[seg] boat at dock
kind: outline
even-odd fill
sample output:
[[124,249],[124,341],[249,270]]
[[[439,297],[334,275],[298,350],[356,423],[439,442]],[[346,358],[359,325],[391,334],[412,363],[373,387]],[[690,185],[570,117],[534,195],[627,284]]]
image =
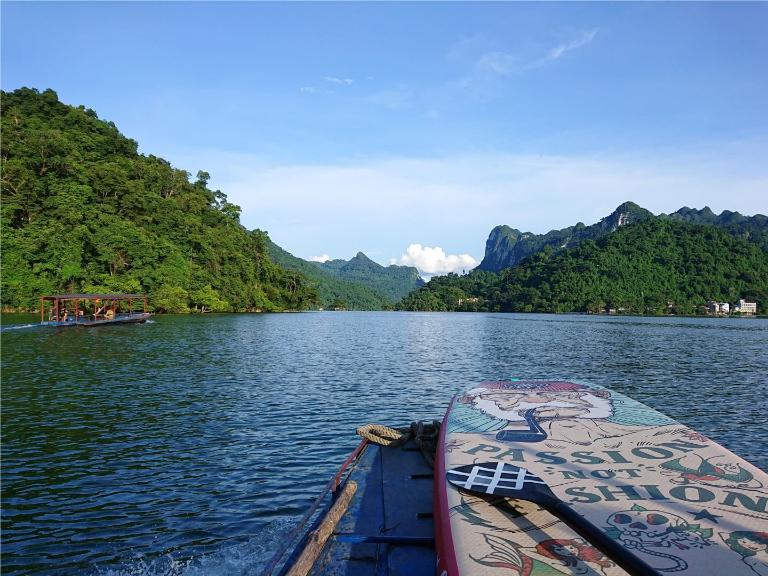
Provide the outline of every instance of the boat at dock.
[[[63,294],[58,295],[42,296],[40,300],[41,325],[52,327],[92,327],[105,325],[131,323],[144,323],[152,316],[148,309],[147,295],[139,294]],[[140,310],[135,310],[138,305],[142,306]]]
[[[462,576],[587,574],[597,576],[674,574],[748,576],[768,576],[768,475],[715,442],[639,402],[604,387],[581,382],[537,380],[483,382],[454,398],[439,429],[425,435],[423,425],[375,436],[363,428],[364,439],[326,486],[327,496],[322,494],[262,575],[278,574],[291,576],[343,574],[353,576],[417,575]],[[428,445],[434,446],[434,470],[430,465]]]

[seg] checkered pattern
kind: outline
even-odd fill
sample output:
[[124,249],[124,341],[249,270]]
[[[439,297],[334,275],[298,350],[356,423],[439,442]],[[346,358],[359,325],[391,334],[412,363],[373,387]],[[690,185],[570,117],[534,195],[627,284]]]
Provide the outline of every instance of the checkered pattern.
[[544,481],[532,474],[526,469],[501,462],[496,463],[486,463],[462,466],[448,471],[447,476],[448,481],[457,486],[470,491],[503,496],[513,496],[523,490],[535,487],[530,485],[545,485]]

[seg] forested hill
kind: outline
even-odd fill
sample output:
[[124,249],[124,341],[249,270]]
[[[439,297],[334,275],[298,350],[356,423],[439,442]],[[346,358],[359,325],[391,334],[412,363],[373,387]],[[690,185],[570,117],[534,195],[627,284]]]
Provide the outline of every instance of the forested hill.
[[619,206],[609,215],[594,224],[587,226],[580,222],[573,226],[540,234],[519,231],[508,226],[497,226],[491,232],[487,240],[484,258],[478,268],[482,270],[497,271],[512,267],[533,254],[546,248],[550,248],[555,252],[574,247],[586,240],[596,240],[616,230],[620,227],[650,219],[669,219],[697,224],[708,224],[720,227],[734,235],[754,243],[768,251],[768,217],[763,215],[745,216],[736,212],[724,211],[719,215],[714,214],[708,207],[698,210],[684,207],[668,215],[664,214],[656,215],[632,202],[625,202]]
[[533,254],[547,248],[556,251],[574,247],[586,240],[596,240],[614,231],[622,226],[643,221],[654,217],[653,213],[631,202],[626,202],[617,207],[615,211],[595,224],[588,226],[580,222],[572,226],[558,230],[552,230],[545,234],[535,234],[528,232],[522,232],[504,225],[495,227],[491,232],[486,242],[485,255],[478,268],[480,270],[497,271],[512,267]]
[[324,309],[341,308],[352,310],[379,310],[393,307],[395,301],[367,286],[340,278],[313,263],[294,256],[271,241],[267,243],[269,256],[272,260],[285,268],[299,273],[308,278],[310,283],[318,293],[318,305]]
[[24,88],[0,95],[2,107],[2,305],[4,309],[35,309],[39,295],[66,292],[146,292],[155,311],[213,310],[231,311],[301,309],[315,303],[317,294],[302,275],[274,264],[267,255],[267,233],[247,230],[239,224],[239,207],[228,202],[224,194],[207,186],[208,174],[200,170],[193,181],[188,172],[174,168],[162,158],[137,154],[137,143],[121,135],[113,123],[100,120],[93,110],[61,104],[55,92]]
[[[768,217],[761,214],[746,216],[739,213],[725,210],[717,216],[708,206],[700,210],[684,207],[671,214],[667,218],[698,224],[706,224],[718,226],[735,236],[756,244],[764,250],[768,252]],[[666,215],[660,215],[662,219]]]
[[527,312],[599,312],[611,308],[628,313],[663,313],[693,314],[709,299],[734,303],[741,298],[757,301],[759,313],[765,313],[768,305],[768,254],[756,245],[736,237],[724,230],[710,225],[696,225],[669,219],[652,219],[624,227],[596,241],[586,240],[575,248],[554,254],[550,248],[535,254],[515,267],[499,273],[477,270],[465,276],[450,275],[432,278],[425,287],[409,295],[397,307],[406,310],[473,310]]
[[349,260],[337,259],[321,263],[317,262],[313,263],[328,273],[339,278],[366,286],[384,295],[393,303],[398,301],[417,288],[425,284],[415,267],[392,265],[385,267],[375,262],[359,251],[356,256]]
[[290,270],[294,270],[309,278],[319,294],[319,305],[324,308],[334,308],[338,307],[351,310],[377,310],[393,308],[395,303],[412,291],[424,284],[416,268],[404,266],[391,266],[385,267],[371,260],[361,252],[348,261],[341,259],[331,260],[323,263],[307,261],[292,255],[271,241],[268,245],[268,252],[273,261]]

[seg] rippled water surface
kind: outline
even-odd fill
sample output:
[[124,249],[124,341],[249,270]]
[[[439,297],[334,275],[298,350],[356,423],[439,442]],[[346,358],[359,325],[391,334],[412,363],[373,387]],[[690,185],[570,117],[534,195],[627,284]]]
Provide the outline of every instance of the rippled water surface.
[[577,379],[598,383],[632,396],[700,431],[761,467],[768,470],[768,320],[757,319],[657,319],[535,315],[402,313],[308,313],[272,315],[163,316],[146,324],[85,329],[17,328],[35,319],[5,315],[2,340],[2,574],[256,574],[273,549],[357,442],[354,427],[371,421],[398,425],[412,420],[440,418],[453,394],[484,379],[512,377]]

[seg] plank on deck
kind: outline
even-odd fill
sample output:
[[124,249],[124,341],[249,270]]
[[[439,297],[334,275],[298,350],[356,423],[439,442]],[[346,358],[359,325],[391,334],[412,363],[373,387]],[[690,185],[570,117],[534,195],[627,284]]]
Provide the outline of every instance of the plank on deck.
[[[401,448],[385,448],[370,444],[363,454],[349,477],[358,483],[358,491],[350,504],[347,514],[340,521],[335,534],[312,573],[318,576],[410,576],[433,573],[435,564],[434,546],[423,542],[432,538],[434,531],[432,515],[432,472],[412,441]],[[398,539],[399,543],[353,543],[348,541],[358,537]],[[411,540],[420,542],[416,544],[400,543]]]

